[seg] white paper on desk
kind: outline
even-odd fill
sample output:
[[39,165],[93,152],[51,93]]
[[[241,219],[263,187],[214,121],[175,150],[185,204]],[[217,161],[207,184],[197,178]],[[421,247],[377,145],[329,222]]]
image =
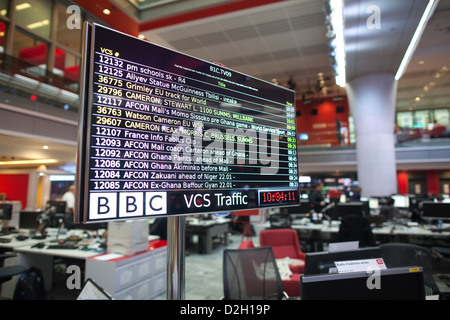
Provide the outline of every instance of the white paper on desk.
[[367,259],[357,260],[339,261],[335,261],[335,263],[338,273],[343,273],[363,271],[364,272],[376,269],[386,269],[386,266],[382,258],[375,259]]
[[329,243],[329,252],[333,252],[350,251],[357,250],[359,247],[359,241],[349,241],[345,242]]
[[124,256],[123,254],[115,253],[109,253],[107,254],[101,255],[94,258],[94,259],[104,261],[112,260],[113,259],[120,258]]

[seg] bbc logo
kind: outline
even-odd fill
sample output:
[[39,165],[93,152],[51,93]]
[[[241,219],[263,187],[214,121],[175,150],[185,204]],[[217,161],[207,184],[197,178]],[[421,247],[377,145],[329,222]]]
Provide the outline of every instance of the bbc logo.
[[89,219],[92,220],[123,218],[142,217],[152,215],[159,215],[167,213],[167,192],[106,192],[104,193],[90,193],[89,210]]

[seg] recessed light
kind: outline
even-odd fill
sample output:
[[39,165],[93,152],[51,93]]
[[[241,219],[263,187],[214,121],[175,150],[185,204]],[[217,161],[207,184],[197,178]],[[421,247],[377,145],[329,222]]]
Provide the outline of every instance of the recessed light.
[[112,14],[111,13],[111,11],[110,10],[105,8],[104,10],[103,8],[103,14],[108,15]]
[[398,80],[401,78],[406,68],[406,67],[410,60],[412,55],[414,52],[427,23],[430,17],[434,11],[438,1],[434,0],[429,0],[427,5],[417,27],[411,40],[406,51],[402,60],[395,76],[395,79]]
[[47,164],[56,163],[59,161],[55,159],[42,159],[40,160],[16,160],[4,161],[0,161],[0,166],[5,165],[18,165],[37,164]]
[[47,150],[49,148],[48,145],[44,145],[43,148],[43,149]]

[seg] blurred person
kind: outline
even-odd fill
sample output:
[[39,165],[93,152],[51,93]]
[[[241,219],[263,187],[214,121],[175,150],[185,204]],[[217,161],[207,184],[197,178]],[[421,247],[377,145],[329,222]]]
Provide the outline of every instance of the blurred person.
[[393,221],[400,217],[400,214],[398,208],[394,207],[394,203],[395,203],[394,199],[391,197],[389,197],[386,202],[386,204],[382,205],[380,208],[380,215],[383,216],[385,221]]
[[362,191],[361,187],[357,186],[353,189],[352,194],[350,198],[350,201],[360,201],[361,197],[361,191]]
[[66,202],[66,211],[64,219],[64,226],[69,229],[72,228],[73,224],[73,219],[75,203],[75,191],[76,193],[75,185],[70,185],[66,193],[63,195],[62,200]]
[[323,182],[318,182],[320,183],[316,184],[315,189],[311,192],[309,196],[310,202],[315,212],[321,212],[321,211],[326,205],[325,199],[322,190],[324,186]]

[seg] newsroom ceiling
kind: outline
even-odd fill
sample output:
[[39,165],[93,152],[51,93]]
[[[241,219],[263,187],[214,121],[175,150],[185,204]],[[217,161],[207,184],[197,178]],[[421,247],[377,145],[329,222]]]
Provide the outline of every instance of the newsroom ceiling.
[[[345,89],[335,85],[329,61],[329,51],[322,0],[152,0],[109,0],[141,25],[141,31],[148,40],[205,60],[222,63],[235,70],[270,81],[275,79],[281,84],[287,86],[290,79],[295,81],[297,96],[307,98],[345,94]],[[424,0],[346,0],[348,75],[356,74],[356,70],[389,71],[394,73],[411,29],[409,21],[417,20],[417,11],[423,10]],[[398,81],[397,110],[420,110],[438,108],[450,108],[450,76],[448,70],[450,66],[450,0],[440,0],[427,26],[403,77]],[[29,158],[31,151],[34,159],[54,157],[69,163],[75,159],[75,147],[62,145],[49,141],[33,140],[24,148],[25,139],[0,136],[0,149],[17,158]],[[185,19],[190,15],[198,17],[195,13],[213,7],[246,3],[247,8],[193,20]],[[374,4],[379,6],[381,14],[380,29],[372,30],[372,34],[366,34],[367,7]],[[318,88],[319,73],[326,81],[325,89]],[[182,23],[176,23],[177,19],[169,19],[173,15],[185,17]],[[43,144],[50,145],[48,150],[41,149]],[[14,145],[21,147],[7,152]],[[247,7],[250,2],[258,6]],[[173,23],[164,25],[168,20]]]

